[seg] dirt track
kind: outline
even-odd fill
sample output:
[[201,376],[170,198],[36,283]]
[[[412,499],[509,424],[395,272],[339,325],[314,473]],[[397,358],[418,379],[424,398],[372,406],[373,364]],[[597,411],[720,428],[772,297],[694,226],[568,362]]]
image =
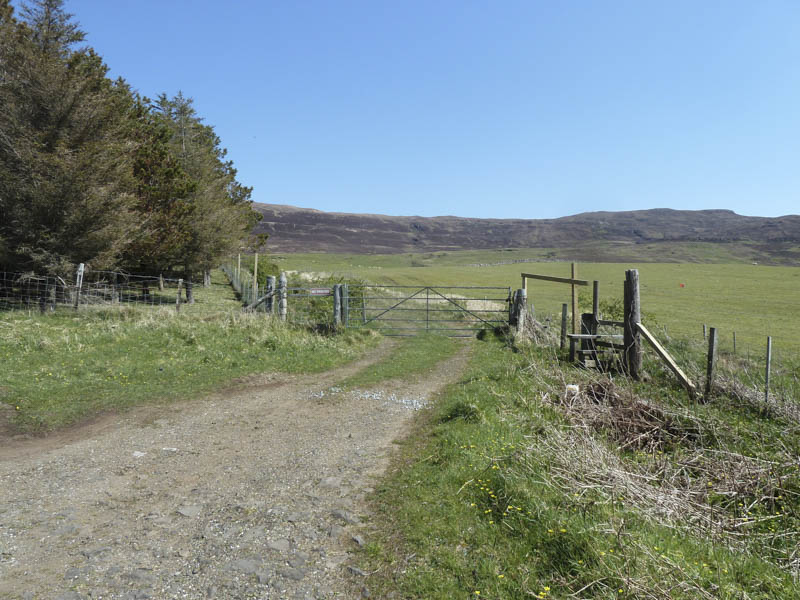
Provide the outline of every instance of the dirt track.
[[392,440],[400,438],[419,404],[462,372],[467,348],[418,381],[392,382],[370,391],[336,392],[336,382],[377,360],[390,349],[386,346],[366,360],[336,371],[312,376],[263,375],[209,398],[166,407],[147,407],[121,416],[107,417],[90,425],[43,440],[0,440],[0,598],[74,599],[85,598],[344,598],[361,596],[359,571],[349,567],[350,551],[364,541],[357,533],[359,522],[366,518],[362,500],[386,465]]

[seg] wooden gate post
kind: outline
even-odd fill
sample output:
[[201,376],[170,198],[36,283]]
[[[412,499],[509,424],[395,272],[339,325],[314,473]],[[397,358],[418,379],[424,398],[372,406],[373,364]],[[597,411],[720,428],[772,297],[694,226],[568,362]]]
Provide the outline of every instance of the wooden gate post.
[[709,328],[708,340],[707,373],[704,394],[704,401],[709,402],[712,390],[717,352],[717,331],[715,327]]
[[281,272],[279,279],[279,317],[281,321],[286,321],[287,315],[287,280],[285,272]]
[[275,311],[275,294],[276,290],[275,288],[276,280],[275,276],[267,276],[267,292],[272,294],[266,301],[266,305],[265,309],[268,314],[274,315]]
[[567,324],[568,304],[563,302],[562,307],[561,325],[560,338],[560,349],[563,350],[565,346],[567,331]]
[[341,301],[342,297],[342,293],[341,284],[334,284],[333,289],[333,320],[334,328],[338,329],[341,325],[342,304]]
[[525,288],[514,291],[513,300],[512,317],[509,324],[515,328],[518,335],[524,333],[525,320],[525,316],[527,308],[527,294]]
[[640,334],[637,326],[641,321],[639,281],[639,274],[637,269],[626,270],[626,277],[624,287],[624,338],[623,361],[628,374],[632,378],[638,380],[640,376],[642,364],[642,352]]

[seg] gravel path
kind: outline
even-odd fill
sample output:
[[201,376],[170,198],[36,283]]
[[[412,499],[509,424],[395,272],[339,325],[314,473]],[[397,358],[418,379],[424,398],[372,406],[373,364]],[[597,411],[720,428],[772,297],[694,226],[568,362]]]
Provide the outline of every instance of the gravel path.
[[418,381],[392,382],[377,389],[347,392],[337,391],[336,382],[377,360],[390,349],[386,345],[369,359],[332,372],[311,376],[263,375],[209,398],[166,407],[147,407],[45,440],[3,441],[0,450],[0,598],[48,599],[295,598],[343,598],[369,595],[358,583],[363,574],[350,565],[350,552],[363,542],[358,525],[366,517],[363,500],[376,476],[385,470],[393,439],[401,437],[412,416],[431,394],[463,372],[467,348]]

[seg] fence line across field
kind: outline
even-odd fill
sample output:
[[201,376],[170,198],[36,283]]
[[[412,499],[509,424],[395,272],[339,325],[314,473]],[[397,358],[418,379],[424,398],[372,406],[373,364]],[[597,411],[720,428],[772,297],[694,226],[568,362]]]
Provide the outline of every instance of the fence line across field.
[[197,300],[205,304],[213,301],[205,294],[197,294],[201,286],[194,285],[190,278],[178,278],[136,275],[122,272],[97,271],[79,268],[73,280],[60,277],[17,272],[0,272],[0,309],[27,309],[45,312],[68,307],[75,309],[86,306],[121,305],[133,305],[163,306],[175,304],[180,284],[184,297],[183,302],[193,303]]

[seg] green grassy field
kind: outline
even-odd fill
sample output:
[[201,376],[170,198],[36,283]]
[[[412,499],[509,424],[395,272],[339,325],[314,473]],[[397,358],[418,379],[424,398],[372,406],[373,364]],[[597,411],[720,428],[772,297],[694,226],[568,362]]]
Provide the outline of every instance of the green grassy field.
[[[578,264],[578,278],[599,281],[601,299],[611,301],[622,298],[622,285],[625,269],[638,268],[640,273],[642,304],[646,322],[661,336],[666,325],[668,336],[702,339],[703,323],[717,328],[723,349],[732,349],[733,331],[737,333],[737,348],[741,353],[764,354],[767,335],[772,336],[776,360],[800,353],[800,283],[800,267],[765,266],[739,262],[722,264],[688,263],[595,262]],[[432,285],[447,286],[470,285],[521,287],[520,273],[528,272],[547,275],[570,276],[570,264],[565,262],[544,262],[478,267],[464,266],[473,263],[490,263],[536,256],[542,251],[481,251],[391,255],[296,254],[275,258],[282,269],[321,272],[360,278],[377,283],[405,285]],[[558,283],[530,282],[528,296],[540,318],[560,314],[561,304],[569,301],[569,287]],[[582,288],[582,310],[591,310],[591,288]],[[706,259],[710,256],[705,250],[697,253]]]

